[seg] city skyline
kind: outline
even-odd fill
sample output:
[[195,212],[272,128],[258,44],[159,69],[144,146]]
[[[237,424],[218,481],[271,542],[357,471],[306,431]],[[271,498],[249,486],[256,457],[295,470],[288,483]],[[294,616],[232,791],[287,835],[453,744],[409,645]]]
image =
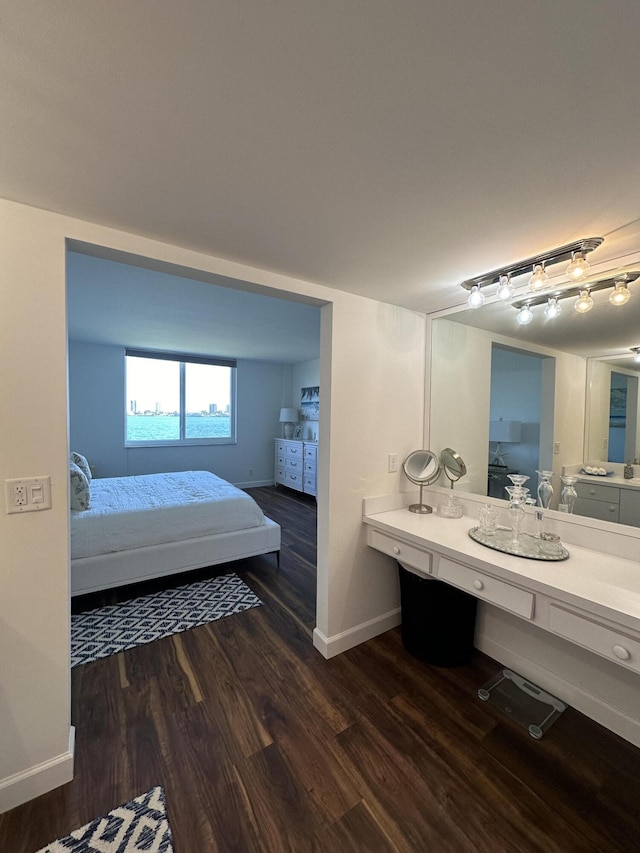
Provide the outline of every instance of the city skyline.
[[[137,413],[151,412],[156,413],[172,413],[180,410],[180,397],[179,364],[173,361],[158,359],[139,358],[129,356],[127,360],[126,377],[126,394],[125,409],[127,414],[131,414],[131,404],[135,401]],[[219,411],[228,412],[231,405],[229,372],[227,368],[213,368],[208,364],[186,363],[186,411],[195,413],[210,412],[210,406],[215,405]]]

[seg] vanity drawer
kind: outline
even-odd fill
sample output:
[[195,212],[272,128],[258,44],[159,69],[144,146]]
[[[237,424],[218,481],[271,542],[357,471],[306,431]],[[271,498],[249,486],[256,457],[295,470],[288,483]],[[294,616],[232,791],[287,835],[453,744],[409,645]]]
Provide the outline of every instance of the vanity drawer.
[[431,571],[432,554],[407,544],[391,536],[382,533],[372,528],[368,528],[367,541],[370,546],[393,557],[399,561],[415,568],[428,575]]
[[640,641],[629,637],[616,630],[593,621],[557,605],[551,604],[549,608],[549,627],[551,631],[600,655],[640,673]]
[[445,558],[440,558],[437,570],[438,578],[470,593],[480,599],[485,600],[522,617],[529,619],[533,618],[535,596],[531,593]]
[[613,504],[618,504],[620,499],[620,491],[619,487],[600,483],[580,481],[576,483],[575,488],[579,499],[595,500],[602,501]]
[[607,502],[603,500],[586,499],[578,497],[575,503],[574,512],[577,515],[613,522],[618,522],[620,509],[618,502]]

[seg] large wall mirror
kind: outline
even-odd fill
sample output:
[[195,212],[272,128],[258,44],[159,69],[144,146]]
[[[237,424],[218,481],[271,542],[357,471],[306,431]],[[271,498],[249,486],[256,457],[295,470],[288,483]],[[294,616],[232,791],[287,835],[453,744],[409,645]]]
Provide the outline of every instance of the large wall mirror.
[[610,469],[640,455],[640,366],[631,349],[640,346],[640,283],[631,286],[631,300],[624,306],[610,305],[608,291],[593,293],[593,309],[582,315],[574,310],[573,299],[563,299],[561,315],[552,320],[545,319],[542,306],[534,308],[534,319],[527,327],[516,324],[517,311],[508,303],[488,300],[481,309],[462,309],[430,315],[431,358],[428,443],[437,453],[447,446],[455,447],[465,460],[468,472],[459,485],[460,490],[505,499],[506,474],[515,471],[528,475],[532,496],[536,493],[539,469],[553,471],[554,498],[550,507],[557,508],[562,487],[560,476],[564,467],[600,461]]

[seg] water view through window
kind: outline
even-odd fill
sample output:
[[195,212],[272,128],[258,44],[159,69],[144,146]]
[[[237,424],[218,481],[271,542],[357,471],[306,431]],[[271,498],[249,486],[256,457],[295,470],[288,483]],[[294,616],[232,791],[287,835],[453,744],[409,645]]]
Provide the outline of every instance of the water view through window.
[[126,354],[126,443],[159,443],[166,442],[231,440],[233,433],[232,400],[235,365],[193,362]]

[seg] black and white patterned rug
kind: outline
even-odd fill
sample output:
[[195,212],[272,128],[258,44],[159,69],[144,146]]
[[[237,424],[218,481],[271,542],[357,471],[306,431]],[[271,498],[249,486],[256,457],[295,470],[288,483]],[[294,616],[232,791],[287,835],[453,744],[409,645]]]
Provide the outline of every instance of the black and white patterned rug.
[[126,602],[72,615],[71,620],[71,667],[83,664],[237,613],[262,604],[260,600],[234,572],[179,587],[136,598]]
[[40,849],[37,853],[143,853],[173,853],[172,836],[166,813],[166,806],[164,793],[161,787],[156,788],[114,809],[105,815]]

